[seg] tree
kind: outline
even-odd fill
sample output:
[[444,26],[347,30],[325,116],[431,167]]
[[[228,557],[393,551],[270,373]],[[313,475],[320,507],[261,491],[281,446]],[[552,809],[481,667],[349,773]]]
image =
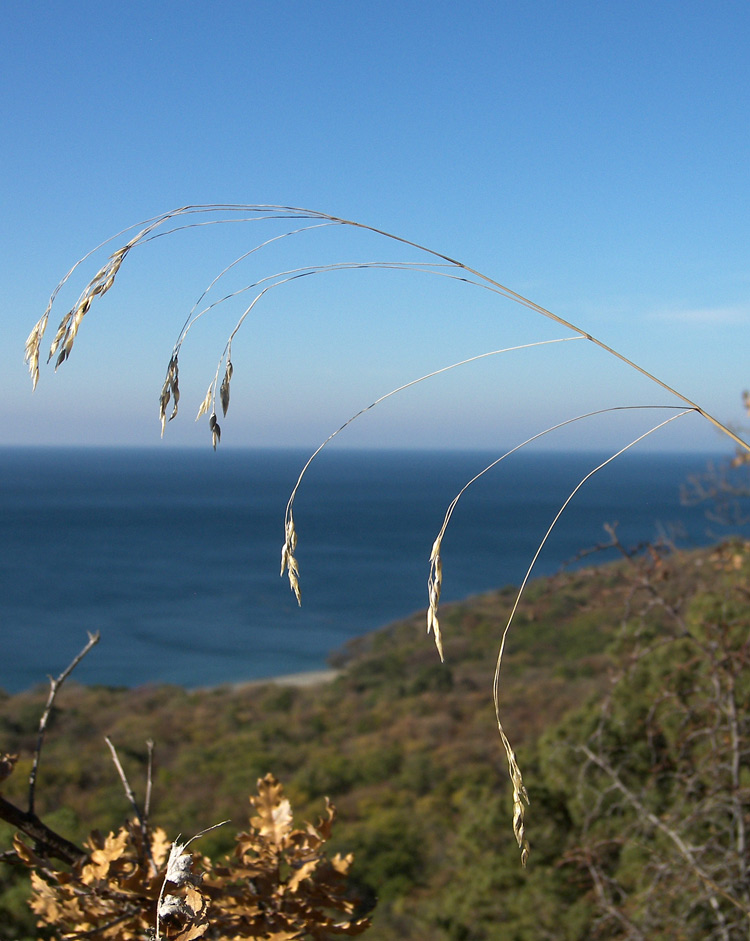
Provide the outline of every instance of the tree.
[[750,642],[747,579],[750,574],[750,543],[737,539],[718,546],[706,557],[698,556],[686,572],[668,563],[663,553],[652,550],[641,555],[625,554],[632,571],[632,595],[622,624],[618,653],[621,665],[603,702],[572,715],[554,733],[549,772],[571,790],[571,804],[579,837],[566,860],[588,876],[590,891],[598,910],[595,926],[598,937],[632,939],[746,939],[750,931],[750,885],[748,881],[748,831],[750,816]]

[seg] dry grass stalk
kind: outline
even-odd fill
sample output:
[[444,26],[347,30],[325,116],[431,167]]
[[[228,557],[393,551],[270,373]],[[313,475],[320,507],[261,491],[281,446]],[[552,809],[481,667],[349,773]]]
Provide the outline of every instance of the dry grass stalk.
[[[132,248],[147,237],[151,232],[165,221],[183,210],[177,210],[173,213],[167,213],[142,223],[145,227],[123,246],[112,253],[104,265],[91,280],[77,302],[61,321],[49,351],[47,362],[60,350],[55,365],[55,369],[69,356],[81,322],[97,296],[102,296],[109,291],[122,264]],[[39,352],[42,340],[47,327],[50,313],[57,295],[76,269],[93,254],[105,245],[138,225],[129,227],[101,243],[81,258],[58,284],[50,297],[46,310],[29,335],[25,347],[25,361],[29,367],[34,389],[39,379]]]
[[[501,722],[500,715],[499,681],[506,640],[521,598],[534,566],[550,534],[565,509],[578,491],[593,475],[644,438],[670,422],[692,411],[684,408],[677,414],[658,424],[620,450],[587,474],[569,495],[556,515],[538,547],[528,568],[502,635],[493,681],[493,697],[499,734],[506,753],[510,778],[513,788],[513,829],[521,854],[521,860],[524,867],[529,853],[529,845],[525,836],[524,809],[528,801],[528,796],[514,751]],[[442,541],[460,498],[473,483],[512,454],[534,441],[564,426],[596,415],[614,411],[671,407],[651,406],[621,406],[587,413],[554,425],[535,435],[505,453],[469,480],[453,499],[446,512],[443,523],[431,550],[428,586],[427,633],[433,633],[435,642],[441,661],[444,657],[438,613],[443,574],[441,554]]]
[[[404,270],[455,277],[434,269],[444,266],[436,265],[419,265],[390,262],[355,262],[313,266],[283,271],[263,278],[232,292],[213,302],[196,313],[197,303],[193,308],[182,329],[174,348],[172,359],[176,359],[182,344],[191,328],[199,319],[224,302],[258,287],[268,281],[272,281],[260,290],[242,313],[230,335],[218,364],[215,376],[201,405],[196,416],[196,422],[212,407],[215,413],[216,390],[222,365],[226,361],[224,377],[219,390],[220,403],[225,417],[229,406],[229,386],[233,373],[233,365],[231,361],[231,349],[234,338],[260,300],[273,289],[302,278],[317,274],[356,269],[381,269]],[[241,257],[244,258],[275,240],[268,240]],[[232,266],[228,266],[211,284],[215,284]],[[490,352],[471,358],[468,362],[494,354]],[[307,229],[301,229],[284,235],[296,234]],[[562,340],[541,342],[559,342],[575,338],[563,338]],[[164,416],[161,412],[162,426],[164,428]],[[525,346],[542,345],[539,343],[532,343]],[[212,442],[216,448],[216,436]],[[454,367],[447,367],[440,372]]]
[[[254,221],[298,219],[313,221],[317,224],[282,233],[281,239],[323,225],[342,225],[369,232],[436,258],[442,263],[462,273],[451,277],[481,286],[527,308],[583,337],[652,381],[696,410],[743,449],[750,451],[750,446],[734,432],[691,400],[586,331],[475,269],[447,255],[405,238],[368,225],[315,210],[277,205],[206,204],[184,206],[148,220],[141,232],[111,256],[109,261],[94,278],[72,312],[74,321],[76,308],[85,304],[87,310],[97,293],[102,293],[111,287],[115,276],[130,249],[139,243],[199,225],[214,225],[233,220],[212,219],[205,223],[192,223],[182,224],[166,232],[154,233],[156,229],[169,219],[195,214],[241,213],[250,216],[236,221]],[[30,367],[36,340],[41,338],[46,320],[43,316],[29,337],[28,348]],[[47,314],[59,290],[79,264],[93,253],[94,249],[76,264],[55,290],[48,305]],[[245,257],[274,240],[267,240],[241,257]],[[378,267],[378,262],[346,267]],[[408,264],[402,267],[418,271],[422,265]]]
[[[533,342],[486,352],[435,370],[416,379],[412,380],[381,396],[367,406],[359,410],[326,438],[310,456],[303,467],[299,475],[288,501],[285,513],[285,531],[288,527],[292,516],[295,499],[304,477],[313,461],[332,440],[360,417],[384,401],[401,392],[424,381],[459,367],[473,363],[478,360],[510,352],[580,339],[580,337],[566,337]],[[439,597],[439,589],[435,601],[435,611]],[[285,570],[285,565],[282,560],[282,575]],[[209,387],[210,394],[213,387]],[[294,525],[292,520],[292,530]]]
[[[680,400],[687,411],[696,411],[737,444],[744,453],[750,453],[750,445],[696,403],[591,334],[458,260],[409,240],[361,223],[311,210],[281,206],[215,204],[204,206],[185,206],[147,221],[144,228],[119,250],[115,251],[89,284],[71,311],[63,319],[51,347],[50,358],[59,350],[56,367],[68,358],[82,320],[95,299],[108,291],[129,251],[139,243],[194,226],[216,224],[233,220],[220,218],[198,223],[181,223],[171,230],[156,232],[167,220],[199,213],[249,215],[236,221],[301,220],[311,223],[262,242],[227,266],[209,285],[192,309],[174,347],[160,398],[160,418],[163,434],[169,400],[175,402],[170,419],[176,415],[179,398],[178,371],[179,349],[193,323],[218,304],[253,288],[262,287],[238,321],[220,359],[215,376],[198,411],[198,418],[207,413],[214,449],[220,440],[221,430],[216,417],[216,392],[225,415],[229,404],[229,387],[233,371],[230,355],[232,339],[261,298],[272,289],[312,274],[356,268],[381,268],[433,273],[480,287],[508,299],[568,329],[579,338],[584,338]],[[436,264],[384,262],[342,263],[294,268],[259,280],[195,312],[201,300],[226,272],[245,258],[274,241],[327,225],[342,225],[366,231],[437,259]],[[527,796],[515,756],[499,720],[499,674],[506,637],[530,572],[552,528],[574,494],[589,477],[642,438],[645,434],[589,473],[565,501],[531,562],[502,637],[493,684],[493,694],[500,733],[506,751],[514,795],[513,828],[525,864],[528,853],[524,827],[524,806]],[[442,582],[441,546],[446,527],[456,504],[469,482],[452,502],[430,556],[427,622],[442,660],[443,653],[438,611]],[[382,398],[355,415],[325,441],[306,463],[287,505],[280,573],[287,572],[292,590],[300,603],[299,567],[295,555],[297,536],[292,513],[295,494],[310,462],[330,439],[363,412],[377,404]],[[26,343],[26,357],[35,387],[39,372],[39,347],[54,298],[85,255],[55,289],[44,315],[33,328]],[[586,416],[580,416],[546,430],[543,434]],[[219,373],[226,362],[223,380],[219,386]],[[666,422],[651,429],[650,434]]]
[[205,397],[200,406],[195,420],[197,421],[205,414],[207,414],[212,403],[215,385],[215,381],[212,381],[209,386]]
[[[465,492],[478,480],[513,454],[530,444],[561,428],[588,418],[612,412],[655,409],[679,409],[679,406],[641,405],[643,406],[617,406],[591,411],[555,424],[528,438],[503,454],[470,479],[455,496],[449,505],[439,532],[434,541],[430,556],[430,573],[428,579],[428,594],[427,627],[428,635],[432,630],[436,635],[436,645],[439,633],[438,608],[442,583],[442,560],[440,554],[445,533],[458,503]],[[438,651],[442,657],[442,645],[438,643]]]
[[493,699],[498,728],[508,761],[509,774],[513,785],[513,828],[521,853],[521,860],[524,867],[528,858],[529,848],[528,842],[525,838],[524,813],[524,803],[528,803],[528,797],[514,752],[503,728],[500,716],[500,675],[506,640],[524,591],[534,566],[546,542],[560,517],[575,495],[587,481],[599,471],[648,436],[675,420],[693,411],[693,409],[684,409],[677,414],[656,425],[616,452],[585,475],[567,497],[555,516],[535,553],[520,587],[504,630],[502,636],[493,679]]

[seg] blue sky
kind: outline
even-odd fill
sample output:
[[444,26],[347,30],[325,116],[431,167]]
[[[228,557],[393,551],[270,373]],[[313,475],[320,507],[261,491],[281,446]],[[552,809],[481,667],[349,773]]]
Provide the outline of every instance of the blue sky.
[[[3,41],[0,264],[4,275],[0,380],[5,409],[0,444],[77,444],[159,445],[158,396],[173,343],[192,304],[220,269],[274,231],[253,225],[210,226],[157,240],[130,255],[112,290],[85,318],[70,360],[56,374],[45,368],[34,395],[22,359],[23,343],[59,279],[87,251],[122,228],[181,205],[220,202],[308,207],[384,229],[459,259],[592,333],[725,421],[741,422],[740,394],[750,383],[748,360],[750,312],[750,59],[750,8],[745,2],[472,2],[220,2],[54,2],[4,4],[0,13]],[[487,350],[570,335],[537,315],[487,292],[424,274],[367,270],[330,273],[281,288],[259,304],[234,341],[232,401],[221,446],[315,445],[361,407],[415,377]],[[566,417],[613,405],[676,404],[674,399],[584,340],[493,357],[421,384],[372,411],[337,440],[353,446],[507,447]],[[256,256],[225,279],[230,290],[287,268],[344,261],[416,261],[419,254],[361,231],[339,227],[301,235]],[[181,409],[161,445],[211,446],[208,428],[192,421],[241,306],[227,303],[195,325],[181,355]],[[549,439],[552,447],[617,448],[655,422],[653,413],[613,413]],[[689,415],[658,436],[655,447],[731,449],[703,421]],[[98,256],[60,292],[48,338],[105,256]]]

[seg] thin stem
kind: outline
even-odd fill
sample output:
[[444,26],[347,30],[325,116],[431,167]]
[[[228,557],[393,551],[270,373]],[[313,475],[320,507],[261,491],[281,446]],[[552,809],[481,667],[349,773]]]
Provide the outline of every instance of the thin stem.
[[[204,298],[217,282],[229,272],[235,266],[255,253],[275,242],[304,232],[326,226],[335,225],[335,222],[323,222],[315,225],[307,226],[286,232],[266,240],[260,243],[241,255],[223,269],[208,285],[198,298],[189,312],[175,345],[175,349],[179,348],[186,332],[190,325],[196,309]],[[159,233],[159,237],[170,233]],[[199,225],[206,225],[211,223],[200,223]],[[241,221],[239,220],[222,220],[226,221]]]
[[540,543],[533,557],[518,591],[510,614],[501,638],[501,643],[497,659],[493,683],[493,698],[498,724],[500,724],[499,713],[499,679],[506,639],[522,596],[537,560],[547,540],[562,514],[576,494],[587,481],[599,471],[645,438],[674,421],[695,410],[695,408],[686,409],[658,424],[636,438],[594,468],[583,477],[568,496],[556,514]]
[[[169,219],[182,215],[215,212],[237,212],[263,214],[264,218],[288,219],[292,218],[321,220],[367,231],[433,256],[479,279],[497,293],[530,309],[572,331],[586,339],[649,379],[699,413],[744,450],[750,452],[750,445],[737,434],[689,398],[588,332],[479,271],[445,254],[406,238],[369,225],[315,210],[277,205],[204,204],[183,206],[147,220],[146,228],[133,238],[127,246],[128,250]],[[79,261],[58,286],[51,298],[46,312],[40,323],[43,332],[47,314],[58,291],[79,264]],[[94,252],[94,248],[82,261]],[[108,243],[110,238],[97,247]]]
[[136,800],[135,795],[125,773],[114,745],[109,738],[105,736],[105,741],[110,751],[112,759],[119,776],[127,797],[133,809],[141,834],[143,849],[149,862],[149,866],[153,875],[158,871],[152,855],[150,841],[147,828],[144,817],[141,813]]
[[647,820],[671,841],[687,865],[709,891],[709,900],[713,901],[713,906],[718,915],[720,911],[714,894],[721,896],[747,916],[750,916],[750,908],[740,900],[716,883],[697,861],[694,854],[679,834],[661,819],[645,807],[635,794],[624,784],[614,768],[584,744],[577,747],[586,757],[609,777],[614,785],[643,818]]
[[41,754],[48,721],[57,693],[64,682],[93,646],[99,642],[100,636],[99,632],[89,633],[87,643],[75,657],[64,671],[55,679],[50,677],[50,690],[43,714],[40,720],[37,740],[29,779],[28,814],[32,816],[35,814],[35,790]]
[[[442,570],[441,547],[449,523],[460,499],[467,489],[485,474],[511,455],[535,441],[562,427],[596,415],[617,411],[645,409],[680,409],[680,406],[643,405],[639,406],[617,406],[595,410],[555,424],[528,438],[493,461],[468,481],[455,496],[449,505],[439,532],[434,541],[430,555],[430,570],[428,578],[428,595],[427,628],[428,634],[433,633],[437,649],[442,661],[443,653],[440,626],[437,615],[442,585]],[[288,511],[288,521],[292,518]]]
[[456,506],[464,492],[476,481],[508,457],[530,444],[561,428],[590,417],[611,412],[618,411],[649,409],[679,409],[681,406],[649,405],[638,405],[636,406],[615,406],[594,410],[557,423],[530,437],[506,452],[478,473],[465,484],[451,502],[445,516],[444,521],[436,540],[441,542]]
[[[265,276],[256,281],[235,290],[218,299],[188,318],[179,335],[174,347],[174,354],[177,354],[189,331],[196,322],[219,305],[250,290],[275,279],[280,279],[268,285],[256,296],[251,304],[246,308],[232,332],[228,344],[233,339],[247,316],[261,297],[273,288],[310,275],[335,271],[364,269],[403,270],[441,275],[486,289],[486,286],[470,280],[434,270],[438,265],[391,262],[341,262],[324,265],[313,265],[290,269]],[[296,233],[284,233],[287,235]]]
[[292,511],[295,498],[304,476],[315,457],[319,454],[328,443],[357,419],[368,411],[387,399],[423,381],[451,370],[478,360],[508,352],[550,344],[580,339],[580,337],[566,337],[528,343],[486,352],[435,370],[416,379],[412,380],[381,396],[366,407],[362,408],[328,436],[310,456],[301,471],[287,503],[285,523]]
[[737,434],[690,399],[664,382],[648,371],[586,331],[471,267],[449,256],[426,247],[412,241],[373,227],[345,219],[338,219],[341,223],[364,229],[418,249],[439,258],[466,271],[493,286],[506,297],[573,331],[596,345],[649,379],[699,413],[746,451],[750,452],[750,445],[741,438]]

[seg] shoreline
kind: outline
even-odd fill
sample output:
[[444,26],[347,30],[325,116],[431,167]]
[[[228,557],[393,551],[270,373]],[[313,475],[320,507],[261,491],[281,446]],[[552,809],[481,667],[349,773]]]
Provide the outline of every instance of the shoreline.
[[[187,686],[166,682],[145,683],[138,686],[122,686],[81,682],[72,677],[71,682],[83,687],[103,686],[107,689],[128,692],[162,686],[179,686],[188,693],[219,690],[226,690],[235,692],[274,685],[284,687],[309,688],[330,683],[346,671],[339,669],[326,668],[252,679],[203,685]],[[32,694],[48,694],[48,684],[41,680],[39,682],[22,690],[10,691],[0,688],[0,693],[10,698]]]
[[286,686],[301,688],[306,688],[329,683],[342,674],[345,671],[327,668],[280,675],[252,680],[217,685],[211,688],[217,689],[226,688],[238,691],[269,685]]

